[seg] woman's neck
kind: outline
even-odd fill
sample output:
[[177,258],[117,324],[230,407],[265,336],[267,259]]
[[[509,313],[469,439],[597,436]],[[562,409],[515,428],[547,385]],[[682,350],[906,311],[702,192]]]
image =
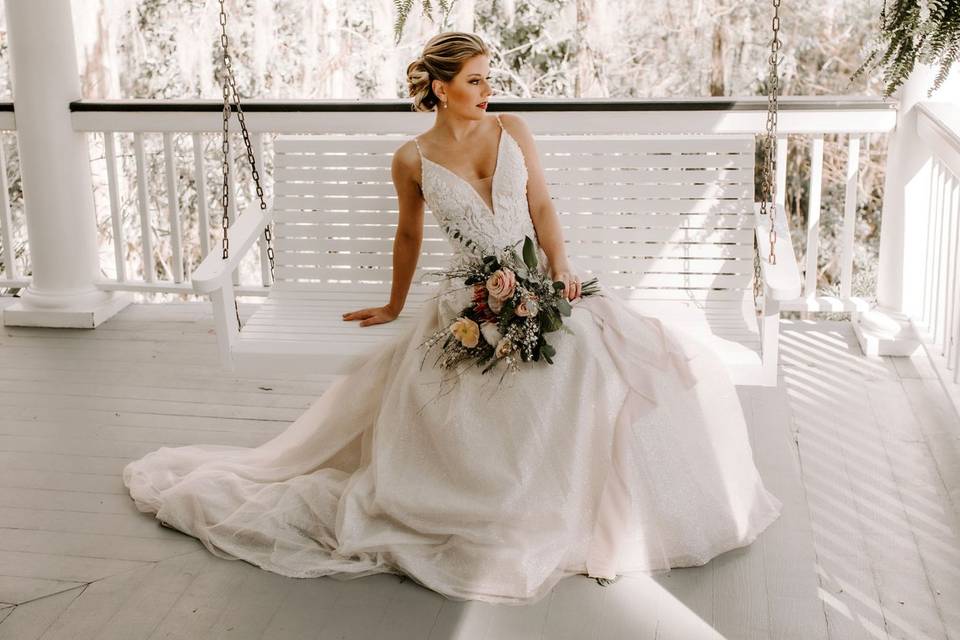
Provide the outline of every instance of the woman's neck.
[[476,133],[478,127],[482,125],[482,120],[465,119],[447,115],[442,111],[438,113],[434,126],[434,129],[438,130],[442,135],[449,138],[455,142],[460,143],[469,138]]

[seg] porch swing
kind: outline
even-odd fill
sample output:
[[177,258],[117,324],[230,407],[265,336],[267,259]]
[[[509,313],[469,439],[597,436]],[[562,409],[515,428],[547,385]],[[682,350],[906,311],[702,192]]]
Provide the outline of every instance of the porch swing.
[[[584,189],[570,166],[595,169],[600,177],[618,184],[590,187],[605,200],[591,202],[591,216],[596,207],[613,214],[596,214],[596,225],[580,221],[563,229],[570,254],[604,253],[581,261],[589,266],[587,278],[596,276],[642,312],[693,333],[718,351],[736,384],[776,386],[780,303],[800,296],[800,277],[784,210],[776,204],[775,153],[778,107],[779,0],[774,0],[760,202],[754,203],[755,135],[544,135],[537,138],[552,191],[565,194]],[[408,138],[390,135],[281,135],[275,139],[274,203],[271,211],[267,205],[235,81],[228,44],[224,0],[219,0],[223,70],[222,255],[209,254],[192,276],[194,293],[211,296],[222,365],[227,369],[345,374],[353,370],[379,342],[406,330],[437,284],[422,277],[432,269],[444,267],[450,253],[421,255],[403,312],[392,322],[364,327],[341,321],[342,310],[381,304],[390,293],[396,197],[385,185],[394,151]],[[273,284],[265,301],[242,326],[231,276],[262,231]],[[239,217],[231,231],[228,213],[230,200],[228,139],[231,102],[236,110],[259,205]],[[629,241],[642,242],[669,271],[623,272],[630,260],[609,254]],[[623,174],[609,171],[624,159],[623,153],[636,154],[636,167],[671,174],[670,185],[625,185]],[[653,229],[654,216],[678,221],[684,218],[681,214],[701,224]],[[716,273],[693,271],[691,258],[715,258]],[[446,241],[437,226],[424,226],[424,240]],[[572,221],[571,205],[558,205],[561,225]],[[676,245],[677,232],[697,244]],[[236,242],[231,253],[228,232]],[[752,256],[752,270],[743,264]]]

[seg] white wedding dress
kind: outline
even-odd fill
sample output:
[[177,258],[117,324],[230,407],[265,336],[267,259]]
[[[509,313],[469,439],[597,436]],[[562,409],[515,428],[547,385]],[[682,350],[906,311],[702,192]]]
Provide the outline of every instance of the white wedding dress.
[[[564,322],[576,333],[551,332],[555,363],[529,362],[497,388],[501,368],[482,375],[479,367],[467,368],[454,383],[418,347],[424,338],[463,309],[468,294],[443,283],[444,295],[428,300],[411,328],[372,349],[360,368],[337,380],[287,430],[257,448],[214,445],[163,447],[127,464],[122,477],[138,509],[198,539],[216,556],[241,559],[285,576],[348,579],[384,572],[403,574],[451,599],[520,604],[536,602],[567,574],[604,577],[698,565],[725,551],[749,544],[780,514],[781,502],[766,490],[756,469],[736,390],[718,357],[699,342],[629,308],[601,282],[601,295],[579,299]],[[428,206],[460,257],[471,254],[461,241],[469,237],[480,247],[501,247],[535,235],[525,196],[527,173],[521,149],[501,124],[498,160],[491,187],[494,210],[466,180],[422,155],[422,188]],[[547,258],[537,244],[542,269]]]

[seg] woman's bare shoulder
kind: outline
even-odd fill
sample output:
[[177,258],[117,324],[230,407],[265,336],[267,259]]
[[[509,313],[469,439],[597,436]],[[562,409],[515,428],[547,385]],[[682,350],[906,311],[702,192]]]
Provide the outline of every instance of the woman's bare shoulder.
[[516,141],[525,155],[534,154],[538,150],[532,133],[526,121],[522,116],[512,113],[499,113],[500,120],[504,128]]
[[419,184],[420,166],[420,157],[415,141],[412,137],[394,151],[393,166],[394,176],[411,180]]
[[516,137],[532,137],[530,129],[525,119],[518,114],[504,112],[499,115],[500,121],[507,130]]

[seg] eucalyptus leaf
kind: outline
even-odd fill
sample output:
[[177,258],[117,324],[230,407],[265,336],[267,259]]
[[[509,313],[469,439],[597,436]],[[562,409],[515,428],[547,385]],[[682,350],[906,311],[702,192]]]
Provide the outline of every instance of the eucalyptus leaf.
[[523,251],[523,258],[526,265],[531,271],[535,270],[538,264],[536,253],[533,241],[529,236],[525,236]]
[[544,333],[552,332],[558,329],[562,326],[562,322],[555,310],[549,308],[544,311],[541,321]]

